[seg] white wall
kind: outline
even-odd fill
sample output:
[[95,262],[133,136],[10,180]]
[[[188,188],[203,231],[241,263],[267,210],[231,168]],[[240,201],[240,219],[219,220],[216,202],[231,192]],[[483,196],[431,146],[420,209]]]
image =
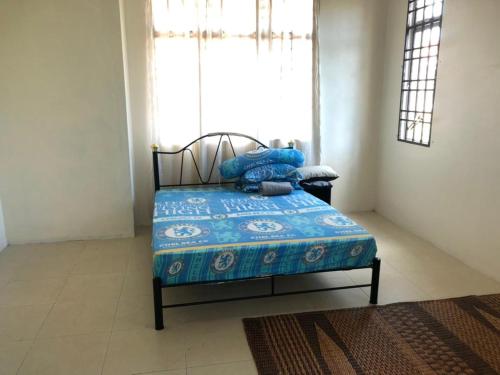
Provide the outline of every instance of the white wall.
[[0,251],[4,249],[7,245],[8,244],[6,235],[5,230],[3,213],[2,204],[0,199]]
[[117,237],[133,235],[132,197],[129,164],[125,101],[118,1],[112,0],[23,0],[1,0],[0,5],[0,175],[0,193],[2,197],[7,235],[10,243],[16,243],[91,238]]
[[330,165],[342,176],[334,184],[332,203],[335,207],[345,212],[374,210],[375,206],[375,192],[378,125],[378,101],[381,85],[382,53],[385,12],[380,0],[321,0],[320,7],[319,29],[321,94],[322,163]]
[[473,267],[500,280],[500,161],[500,119],[498,113],[500,97],[500,51],[498,39],[500,32],[500,0],[454,0],[445,2],[443,25],[431,147],[427,148],[396,142],[401,72],[401,63],[404,38],[406,3],[400,0],[389,0],[386,40],[386,58],[382,112],[381,119],[380,156],[377,204],[376,210],[396,223],[410,230]]
[[147,38],[146,11],[146,0],[120,0],[121,5],[123,28],[125,36],[125,47],[127,64],[129,116],[133,141],[133,163],[135,198],[134,215],[136,225],[151,225],[154,188],[153,184],[151,147],[152,141],[152,129],[151,112],[148,107],[150,91],[148,87],[147,72],[147,51],[145,42]]

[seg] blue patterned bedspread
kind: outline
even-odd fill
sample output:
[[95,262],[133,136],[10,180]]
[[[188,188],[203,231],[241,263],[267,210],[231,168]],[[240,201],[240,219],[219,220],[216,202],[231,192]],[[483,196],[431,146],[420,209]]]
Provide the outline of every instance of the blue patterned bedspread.
[[153,271],[155,276],[161,277],[163,284],[178,284],[207,281],[240,279],[270,275],[296,274],[322,270],[370,266],[376,253],[375,239],[365,229],[324,202],[303,191],[298,190],[289,195],[270,197],[245,193],[227,187],[178,188],[163,190],[156,192],[153,225]]

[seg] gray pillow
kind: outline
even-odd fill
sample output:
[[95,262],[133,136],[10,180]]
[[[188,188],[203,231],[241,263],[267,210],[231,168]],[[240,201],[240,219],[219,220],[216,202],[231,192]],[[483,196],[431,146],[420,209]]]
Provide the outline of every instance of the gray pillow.
[[308,166],[297,168],[297,170],[303,177],[303,181],[309,182],[318,181],[332,181],[338,178],[339,176],[330,166],[322,165],[316,166]]

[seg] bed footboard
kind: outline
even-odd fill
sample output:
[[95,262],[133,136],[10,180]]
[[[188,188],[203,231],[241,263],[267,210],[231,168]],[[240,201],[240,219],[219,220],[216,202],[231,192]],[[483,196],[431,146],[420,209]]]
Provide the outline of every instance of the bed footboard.
[[[370,298],[369,300],[371,304],[377,304],[378,300],[378,294],[381,260],[375,256],[371,265],[366,267],[360,267],[347,269],[327,270],[317,271],[308,273],[316,273],[338,271],[346,271],[354,269],[361,269],[372,268],[371,284],[365,284],[349,285],[345,286],[303,290],[287,292],[282,292],[276,293],[274,285],[275,278],[280,275],[263,277],[271,280],[270,292],[266,294],[248,296],[231,298],[203,301],[163,305],[162,298],[162,288],[174,287],[199,284],[210,284],[210,282],[199,282],[183,284],[178,284],[167,286],[162,286],[161,277],[153,278],[154,311],[155,317],[155,329],[160,330],[164,329],[163,312],[163,308],[169,308],[191,306],[204,304],[225,302],[280,296],[319,292],[355,288],[370,287]],[[224,281],[225,282],[231,282],[256,279],[255,277],[248,279],[243,279]],[[221,283],[221,281],[215,281],[212,283]]]

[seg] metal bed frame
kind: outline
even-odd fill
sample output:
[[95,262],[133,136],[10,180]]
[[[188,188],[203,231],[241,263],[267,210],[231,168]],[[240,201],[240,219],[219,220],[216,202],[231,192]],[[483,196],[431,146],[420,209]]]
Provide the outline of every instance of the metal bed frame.
[[[298,275],[320,273],[336,271],[345,271],[357,269],[372,269],[371,284],[361,284],[327,288],[313,289],[285,292],[275,292],[275,279],[295,275],[277,275],[261,276],[220,281],[207,281],[168,285],[163,285],[160,277],[153,277],[153,288],[155,323],[155,330],[164,330],[163,309],[234,301],[238,301],[259,298],[300,294],[365,287],[370,287],[370,293],[369,302],[372,304],[377,304],[381,261],[378,257],[374,257],[371,265],[362,267],[346,268],[339,268],[308,272],[298,274]],[[154,180],[155,192],[164,187],[215,185],[234,183],[234,181],[230,181],[222,180],[218,182],[211,182],[215,165],[223,140],[227,139],[233,155],[236,156],[236,154],[231,137],[238,137],[245,138],[255,143],[257,148],[269,148],[266,145],[254,138],[244,134],[231,132],[217,132],[206,134],[196,139],[177,151],[173,151],[169,152],[159,151],[159,146],[155,145],[152,146]],[[270,293],[247,296],[210,300],[171,304],[163,304],[162,289],[169,288],[192,285],[201,285],[231,283],[249,280],[256,280],[259,279],[270,279]],[[197,162],[191,147],[198,142],[206,138],[212,137],[218,137],[217,147],[212,161],[208,178],[205,181],[202,176]],[[179,183],[162,185],[160,182],[160,155],[176,155],[181,153],[181,161]],[[183,175],[184,159],[187,152],[190,155],[196,171],[199,183],[183,183]]]

